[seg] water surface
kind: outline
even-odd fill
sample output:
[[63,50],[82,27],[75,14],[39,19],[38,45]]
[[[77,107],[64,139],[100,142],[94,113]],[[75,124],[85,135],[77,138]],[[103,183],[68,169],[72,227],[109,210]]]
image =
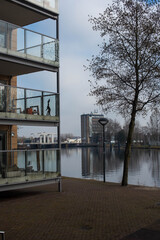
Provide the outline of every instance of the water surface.
[[[94,179],[98,180],[103,181],[103,155],[102,148],[69,148],[67,149],[62,149],[61,156],[61,168],[62,176],[72,177],[77,178],[83,178]],[[131,160],[129,166],[129,173],[128,182],[129,184],[149,186],[153,186],[160,187],[160,150],[132,150],[132,155]],[[106,166],[105,171],[106,181],[119,183],[122,181],[123,167],[123,163],[124,151],[112,150],[107,149],[106,154],[105,163],[106,161]]]

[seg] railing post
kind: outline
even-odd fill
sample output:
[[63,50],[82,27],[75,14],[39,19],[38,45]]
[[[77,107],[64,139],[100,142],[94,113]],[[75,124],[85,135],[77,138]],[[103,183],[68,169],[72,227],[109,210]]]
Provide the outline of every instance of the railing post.
[[55,97],[55,104],[56,112],[56,116],[59,117],[59,94],[56,94]]
[[41,103],[41,114],[43,117],[44,113],[44,92],[42,90]]
[[5,97],[4,102],[4,107],[6,113],[7,111],[7,86],[4,86],[4,93]]
[[9,36],[8,32],[9,34],[8,27],[8,23],[6,23],[6,29],[5,42],[5,46],[3,47],[7,48],[8,51],[8,34]]
[[44,42],[43,35],[41,35],[41,58],[43,58],[44,54],[44,48],[43,45],[44,47]]
[[27,46],[26,41],[26,29],[24,29],[24,52],[26,55],[26,44]]
[[59,43],[56,39],[55,42],[55,61],[59,62]]
[[27,108],[26,97],[26,89],[24,89],[24,107],[25,115],[27,113],[26,108]]
[[62,182],[60,177],[58,180],[58,191],[61,192],[62,192]]
[[43,175],[45,172],[44,159],[44,150],[42,150],[42,167]]
[[2,240],[5,240],[5,232],[4,231],[0,231],[0,235],[2,236]]
[[25,152],[25,176],[27,176],[27,149]]

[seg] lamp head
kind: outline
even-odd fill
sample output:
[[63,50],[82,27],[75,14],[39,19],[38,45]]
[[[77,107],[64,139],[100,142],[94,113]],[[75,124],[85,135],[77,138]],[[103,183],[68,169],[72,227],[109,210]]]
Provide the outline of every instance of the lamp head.
[[107,118],[101,118],[97,121],[103,126],[104,126],[109,122]]

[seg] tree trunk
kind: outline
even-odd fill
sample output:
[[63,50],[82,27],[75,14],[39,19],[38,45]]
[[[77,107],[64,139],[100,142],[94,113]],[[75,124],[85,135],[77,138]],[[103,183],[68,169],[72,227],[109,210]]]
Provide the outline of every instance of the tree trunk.
[[134,129],[136,113],[137,105],[138,101],[139,89],[139,66],[138,61],[139,55],[138,42],[138,7],[136,7],[136,30],[135,34],[136,40],[135,39],[136,53],[135,69],[136,77],[136,81],[135,96],[134,98],[132,111],[131,116],[131,120],[129,126],[129,130],[128,134],[126,147],[125,149],[124,164],[123,175],[122,182],[122,186],[127,186],[128,184],[128,167],[131,153],[131,149],[132,139]]
[[127,138],[126,148],[125,149],[124,164],[123,175],[122,182],[122,186],[127,186],[128,184],[128,167],[131,153],[131,149],[132,139],[134,129],[135,121],[136,112],[135,107],[132,112],[131,119],[129,126],[129,130]]

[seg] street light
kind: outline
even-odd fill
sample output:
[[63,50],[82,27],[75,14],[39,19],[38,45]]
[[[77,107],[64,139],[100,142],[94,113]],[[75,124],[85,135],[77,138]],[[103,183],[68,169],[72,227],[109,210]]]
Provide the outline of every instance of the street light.
[[102,125],[103,129],[103,139],[102,137],[103,143],[103,180],[105,183],[105,125],[109,122],[107,118],[101,118],[97,121]]

